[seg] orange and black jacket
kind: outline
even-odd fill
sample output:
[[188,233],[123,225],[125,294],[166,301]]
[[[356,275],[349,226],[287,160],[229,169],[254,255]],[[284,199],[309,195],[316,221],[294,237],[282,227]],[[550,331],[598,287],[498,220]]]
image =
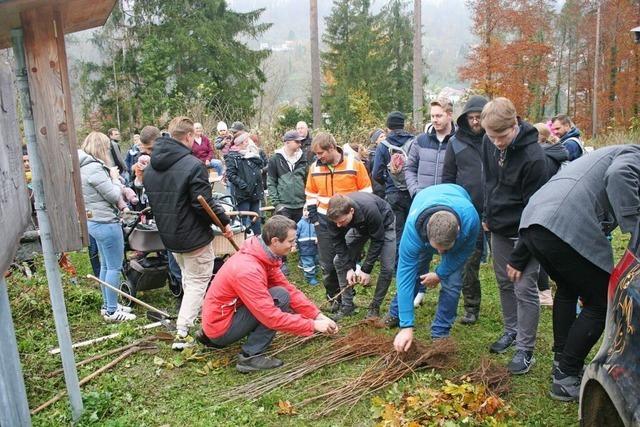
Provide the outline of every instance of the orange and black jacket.
[[366,169],[363,163],[349,153],[344,153],[340,147],[337,148],[341,155],[341,160],[336,166],[329,166],[316,159],[309,169],[305,191],[306,197],[306,204],[309,211],[309,218],[312,223],[316,223],[318,220],[317,214],[326,215],[329,201],[331,197],[337,194],[346,194],[358,191],[372,192],[372,185]]

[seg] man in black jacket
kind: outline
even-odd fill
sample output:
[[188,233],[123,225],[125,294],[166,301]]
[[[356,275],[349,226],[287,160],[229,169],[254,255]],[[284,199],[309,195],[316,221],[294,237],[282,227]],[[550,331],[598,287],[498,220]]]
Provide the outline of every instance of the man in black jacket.
[[485,191],[483,217],[483,228],[491,233],[493,264],[499,288],[504,325],[504,334],[490,346],[490,352],[503,353],[515,342],[516,352],[507,368],[514,374],[523,374],[528,372],[535,360],[533,356],[539,318],[539,299],[537,285],[539,265],[533,258],[527,263],[518,279],[513,281],[508,260],[517,242],[520,217],[530,198],[547,180],[545,156],[538,142],[538,132],[531,124],[518,120],[513,102],[505,98],[497,98],[485,105],[481,114],[481,124],[486,132],[483,143],[483,162],[485,177]]
[[[396,255],[395,240],[395,216],[388,202],[371,193],[355,192],[345,195],[335,195],[330,199],[327,213],[329,233],[334,244],[336,255],[334,263],[337,271],[341,290],[360,282],[365,286],[370,283],[370,275],[376,260],[380,259],[381,267],[373,298],[366,317],[379,317],[379,308],[386,294],[393,276]],[[342,305],[335,317],[337,320],[354,313],[354,289],[347,289],[342,296]],[[370,243],[367,255],[359,271],[356,265],[365,244],[369,239]]]
[[[483,96],[472,96],[466,103],[463,111],[457,120],[457,131],[450,140],[446,150],[442,178],[442,183],[454,183],[463,187],[470,195],[474,206],[481,218],[484,199],[483,171],[482,160],[482,143],[485,132],[480,123],[481,111],[488,101]],[[484,244],[484,233],[481,228],[475,250],[465,264],[463,274],[463,292],[465,313],[459,321],[463,324],[473,324],[478,320],[481,298],[481,290],[479,276],[479,270]]]
[[186,117],[176,117],[170,123],[168,129],[171,136],[164,136],[156,140],[151,157],[150,165],[145,169],[144,180],[146,190],[163,243],[167,249],[173,253],[181,269],[184,294],[176,323],[177,333],[172,348],[180,351],[194,342],[188,338],[188,330],[192,326],[201,308],[205,292],[213,271],[214,257],[212,242],[214,235],[211,227],[212,221],[196,198],[201,195],[205,198],[224,226],[224,236],[233,237],[230,222],[222,207],[213,200],[206,167],[191,152],[194,136],[193,121]]

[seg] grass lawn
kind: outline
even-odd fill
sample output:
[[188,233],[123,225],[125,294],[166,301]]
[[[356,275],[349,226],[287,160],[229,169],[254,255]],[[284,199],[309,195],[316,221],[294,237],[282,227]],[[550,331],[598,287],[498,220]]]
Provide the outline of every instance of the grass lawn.
[[[299,407],[295,416],[278,415],[278,401],[290,401],[294,406],[310,394],[306,391],[319,381],[333,378],[345,380],[362,372],[371,360],[364,359],[321,370],[289,386],[274,391],[253,402],[221,404],[212,395],[233,386],[245,383],[256,376],[236,373],[234,365],[222,366],[232,352],[209,351],[202,360],[185,360],[166,343],[159,343],[160,351],[155,354],[135,354],[83,387],[85,413],[79,425],[132,426],[271,426],[296,426],[307,425],[330,426],[359,426],[375,424],[370,397],[366,397],[350,411],[343,410],[328,418],[313,419],[314,406]],[[7,280],[30,408],[35,408],[65,388],[63,377],[46,378],[45,374],[61,367],[60,358],[47,352],[57,344],[44,269],[41,264],[38,272],[30,281],[17,274]],[[504,397],[515,413],[507,425],[573,426],[578,424],[578,405],[555,402],[547,396],[552,355],[551,309],[543,307],[536,350],[536,363],[529,374],[513,378],[512,391]],[[488,356],[488,346],[502,332],[500,308],[495,278],[489,265],[483,264],[481,272],[483,298],[480,321],[472,326],[455,325],[451,334],[459,346],[455,368],[437,373],[423,371],[404,379],[396,387],[377,395],[386,400],[419,385],[441,385],[442,380],[474,369],[482,358]],[[66,302],[72,339],[76,342],[122,331],[121,337],[76,350],[75,358],[79,361],[129,343],[145,334],[134,330],[147,322],[142,309],[136,309],[139,319],[127,325],[107,325],[100,318],[101,295],[97,287],[82,278],[74,286],[66,276],[64,282]],[[70,425],[69,401],[65,398],[32,417],[35,426]],[[416,339],[427,341],[437,298],[436,292],[429,292],[424,304],[417,312]],[[296,256],[289,258],[293,281],[317,302],[323,302],[323,286],[312,288],[303,283]],[[139,297],[157,307],[176,312],[168,288],[147,292]],[[303,346],[286,351],[279,355],[285,362],[312,356],[322,343],[322,337]],[[373,290],[359,288],[356,300],[360,308],[354,322],[364,317]],[[81,277],[91,271],[86,253],[70,255]],[[78,369],[82,379],[116,356],[111,356]],[[618,257],[627,240],[617,235],[615,244]],[[504,364],[509,363],[511,352],[491,358]],[[180,366],[170,369],[153,362],[161,360]],[[203,370],[208,362],[210,369],[205,376]],[[385,330],[379,333],[394,334]]]

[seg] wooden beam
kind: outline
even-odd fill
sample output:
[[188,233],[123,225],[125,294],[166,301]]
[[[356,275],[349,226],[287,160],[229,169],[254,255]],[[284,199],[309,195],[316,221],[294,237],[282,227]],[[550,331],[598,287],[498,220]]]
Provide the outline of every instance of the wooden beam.
[[73,117],[64,41],[62,14],[52,6],[43,6],[37,9],[30,9],[22,12],[21,19],[24,35],[24,43],[28,76],[37,141],[38,152],[43,164],[45,207],[48,213],[51,226],[53,244],[56,252],[79,250],[83,245],[82,235],[87,236],[86,225],[86,217],[81,190],[77,152],[77,144]]
[[13,85],[13,77],[9,66],[5,59],[0,56],[0,177],[0,219],[0,237],[0,275],[4,274],[16,253],[20,238],[28,223],[31,211],[22,159],[22,152],[16,110],[15,89]]
[[0,0],[0,49],[11,47],[11,41],[10,30],[21,26],[20,14],[28,10],[36,10],[46,6],[50,6],[62,12],[64,18],[62,32],[65,34],[88,29],[104,25],[115,4],[115,0]]

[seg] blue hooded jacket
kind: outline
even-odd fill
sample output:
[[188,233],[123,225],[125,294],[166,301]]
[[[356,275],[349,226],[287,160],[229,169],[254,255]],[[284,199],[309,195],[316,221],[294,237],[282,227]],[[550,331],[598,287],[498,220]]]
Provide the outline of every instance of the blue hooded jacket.
[[572,161],[582,156],[583,152],[582,146],[580,144],[577,140],[581,140],[580,139],[581,134],[578,128],[572,127],[567,133],[560,138],[559,143],[563,145],[569,154],[568,160]]
[[297,230],[296,237],[298,250],[300,256],[314,256],[318,254],[317,237],[314,224],[310,222],[309,218],[302,217],[297,224]]
[[441,207],[445,210],[450,210],[457,216],[460,222],[460,231],[453,247],[441,256],[441,261],[435,271],[441,280],[446,279],[454,272],[462,268],[467,260],[474,250],[480,227],[479,217],[468,193],[461,186],[454,184],[443,184],[428,187],[419,192],[414,199],[409,212],[399,247],[399,259],[396,278],[399,312],[400,328],[414,327],[414,319],[413,304],[415,280],[419,270],[418,261],[424,250],[436,255],[437,251],[429,244],[426,236],[422,236],[416,225],[418,219],[425,210],[435,207]]
[[[399,191],[394,184],[388,172],[388,165],[391,159],[389,148],[382,143],[379,143],[376,149],[371,175],[372,179],[385,185],[386,193]],[[400,148],[408,141],[415,136],[402,129],[397,130],[393,130],[387,135],[386,140],[389,144]]]

